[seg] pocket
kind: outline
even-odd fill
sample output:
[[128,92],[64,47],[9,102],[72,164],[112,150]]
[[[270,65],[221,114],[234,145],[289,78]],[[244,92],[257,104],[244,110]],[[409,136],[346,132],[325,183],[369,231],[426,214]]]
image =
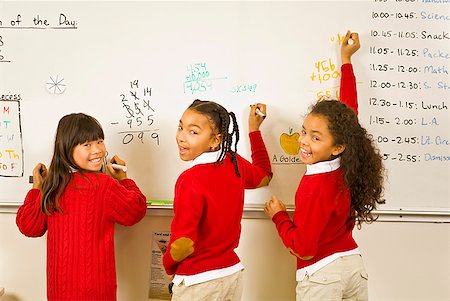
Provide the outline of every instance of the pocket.
[[314,274],[310,276],[309,279],[310,282],[322,285],[326,285],[338,282],[342,281],[341,280],[341,276],[336,274]]
[[368,299],[368,276],[367,272],[363,270],[364,271],[360,271],[360,275],[361,277],[358,288],[357,301],[367,301]]
[[368,281],[368,276],[367,272],[363,271],[361,271],[360,274],[363,279],[367,281]]
[[299,296],[301,296],[300,300],[341,300],[342,295],[342,291],[341,276],[338,274],[334,274],[318,273],[305,278],[305,280],[301,282],[302,287],[301,287]]

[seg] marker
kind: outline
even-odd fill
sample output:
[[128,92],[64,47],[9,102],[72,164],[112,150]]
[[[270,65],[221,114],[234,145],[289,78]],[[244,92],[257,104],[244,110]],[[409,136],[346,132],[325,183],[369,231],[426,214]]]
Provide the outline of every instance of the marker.
[[[32,174],[30,177],[29,175],[29,183],[32,184],[34,183],[34,178]],[[44,173],[43,165],[41,165],[39,172],[42,177],[43,171]]]
[[117,170],[123,170],[121,171],[125,172],[127,171],[127,167],[126,166],[113,163],[112,162],[112,167]]
[[256,114],[257,114],[263,118],[266,118],[266,115],[260,111],[260,110],[257,106],[256,110]]

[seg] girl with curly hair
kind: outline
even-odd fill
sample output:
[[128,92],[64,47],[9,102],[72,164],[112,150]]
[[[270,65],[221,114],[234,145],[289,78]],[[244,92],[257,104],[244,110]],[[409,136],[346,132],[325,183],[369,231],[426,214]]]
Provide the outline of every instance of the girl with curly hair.
[[342,70],[340,100],[321,100],[314,104],[305,119],[299,141],[301,148],[300,158],[306,165],[306,173],[302,178],[295,196],[295,211],[292,221],[283,203],[274,196],[266,203],[265,212],[273,221],[286,248],[297,257],[296,288],[296,300],[368,300],[368,278],[358,246],[351,234],[356,222],[359,228],[362,222],[372,222],[374,218],[371,212],[379,204],[384,202],[382,198],[384,169],[381,156],[367,132],[360,124],[357,117],[358,108],[355,77],[351,63],[351,57],[360,47],[358,34],[348,31],[341,46]]

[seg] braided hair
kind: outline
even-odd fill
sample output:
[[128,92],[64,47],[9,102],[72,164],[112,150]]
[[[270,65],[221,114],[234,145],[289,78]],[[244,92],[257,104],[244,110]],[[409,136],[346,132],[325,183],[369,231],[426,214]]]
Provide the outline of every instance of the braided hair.
[[[196,99],[188,108],[206,116],[212,124],[212,128],[216,130],[223,137],[220,146],[220,154],[215,164],[222,163],[228,153],[230,153],[235,169],[236,174],[240,177],[240,174],[236,158],[237,144],[239,140],[239,130],[235,114],[232,112],[228,112],[224,107],[217,103],[212,101],[204,101]],[[229,132],[230,128],[230,124],[232,124],[231,128],[231,132]],[[234,145],[233,142],[233,136],[234,138]]]

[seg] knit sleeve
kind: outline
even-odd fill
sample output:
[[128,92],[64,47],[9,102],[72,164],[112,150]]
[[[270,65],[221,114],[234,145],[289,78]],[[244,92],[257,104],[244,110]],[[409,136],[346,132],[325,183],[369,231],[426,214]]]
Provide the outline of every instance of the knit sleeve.
[[129,179],[123,179],[120,183],[115,180],[112,180],[109,197],[106,201],[109,205],[107,206],[108,210],[108,216],[111,221],[127,226],[130,226],[137,223],[145,216],[147,207],[146,198],[142,193],[133,180]]
[[[316,182],[326,184],[316,186],[307,193],[302,195],[301,206],[297,207],[296,201],[296,210],[294,214],[294,221],[291,221],[286,211],[281,211],[274,215],[272,220],[275,224],[280,237],[288,250],[294,255],[303,260],[310,260],[315,256],[318,250],[318,243],[323,231],[335,209],[337,203],[335,202],[334,191],[329,188],[326,180]],[[314,183],[305,183],[305,186],[314,186]]]
[[358,113],[357,90],[356,87],[356,79],[354,74],[352,64],[343,64],[341,67],[341,74],[342,72],[340,87],[340,100],[346,104],[354,110],[357,115]]
[[45,234],[47,230],[47,226],[46,215],[42,211],[40,207],[41,191],[37,189],[31,189],[27,194],[23,205],[19,207],[16,217],[16,223],[21,233],[29,237],[39,237]]
[[250,139],[252,163],[251,163],[244,159],[243,161],[243,165],[245,180],[245,188],[248,189],[256,188],[268,185],[272,177],[272,173],[270,161],[264,142],[261,135],[261,131],[255,131],[248,134]]
[[177,181],[175,188],[174,211],[174,216],[171,225],[171,236],[169,244],[163,258],[163,264],[168,275],[175,274],[178,266],[183,260],[194,252],[196,242],[198,235],[198,226],[202,217],[205,204],[203,193],[194,189],[200,185],[193,185],[194,176],[183,173]]

